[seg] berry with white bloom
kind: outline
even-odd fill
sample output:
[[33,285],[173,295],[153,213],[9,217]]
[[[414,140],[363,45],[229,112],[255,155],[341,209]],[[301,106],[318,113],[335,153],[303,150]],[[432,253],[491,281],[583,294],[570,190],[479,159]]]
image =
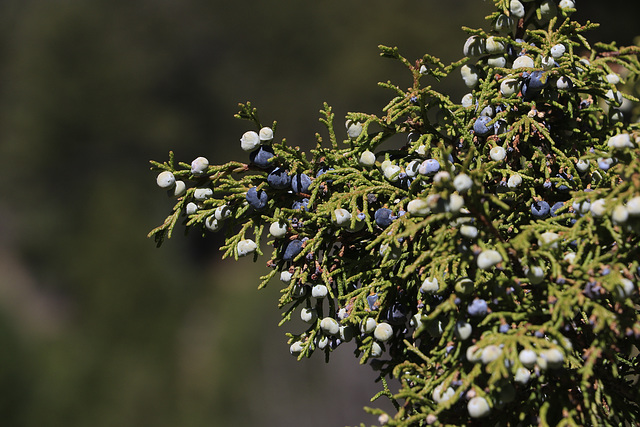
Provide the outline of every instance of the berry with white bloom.
[[518,93],[520,89],[520,83],[518,79],[511,78],[507,78],[501,82],[500,87],[500,91],[503,96],[509,97]]
[[590,162],[588,159],[579,159],[576,163],[576,167],[578,170],[579,171],[584,173],[585,172],[589,170],[589,166]]
[[635,284],[630,280],[626,278],[621,278],[619,284],[617,288],[617,295],[619,299],[623,299],[628,298],[632,296],[636,290]]
[[629,215],[634,216],[640,216],[640,196],[636,196],[631,199],[627,202],[626,208]]
[[455,390],[451,387],[447,387],[447,389],[443,391],[442,383],[434,388],[432,395],[433,400],[437,403],[441,403],[445,402],[455,396]]
[[375,358],[376,357],[378,357],[382,355],[382,347],[378,343],[374,341],[371,346],[371,351],[370,355]]
[[525,11],[523,4],[518,0],[511,0],[510,5],[510,9],[509,9],[511,13],[514,17],[519,19],[524,17]]
[[535,365],[537,357],[538,357],[535,351],[530,349],[524,349],[519,352],[519,356],[518,356],[520,361],[523,365],[524,366],[528,368],[532,368]]
[[181,180],[177,180],[174,185],[173,189],[169,189],[168,192],[169,195],[175,197],[180,197],[186,193],[186,186],[185,182]]
[[326,347],[329,343],[329,341],[328,337],[320,335],[319,335],[315,338],[314,342],[318,349],[322,350],[326,348]]
[[493,361],[498,359],[502,353],[502,349],[498,346],[493,344],[487,346],[482,349],[481,360],[483,364],[487,364]]
[[560,0],[559,5],[559,6],[562,10],[571,9],[575,9],[575,5],[574,0]]
[[272,236],[276,238],[281,238],[285,236],[287,232],[288,226],[286,222],[282,221],[274,221],[270,226],[269,231]]
[[398,181],[401,170],[400,166],[392,164],[389,164],[383,169],[383,173],[386,179],[390,181],[390,182],[394,182]]
[[420,166],[419,165],[418,172],[422,175],[432,175],[436,173],[440,170],[440,165],[438,161],[435,159],[431,158],[423,161]]
[[377,323],[375,319],[371,317],[367,318],[361,322],[360,328],[362,333],[364,334],[368,334],[372,333],[375,329],[377,325]]
[[501,161],[505,159],[506,157],[506,151],[503,147],[499,146],[495,146],[497,147],[493,147],[490,151],[490,156],[492,160],[497,161]]
[[347,120],[345,124],[349,138],[354,139],[355,139],[362,133],[363,127],[361,123],[355,122],[351,120]]
[[393,335],[393,329],[391,325],[385,322],[380,322],[376,327],[374,331],[374,338],[379,341],[384,342],[388,341]]
[[297,341],[293,343],[292,343],[290,347],[290,353],[295,356],[299,355],[303,350],[303,344],[301,341]]
[[458,323],[457,321],[454,331],[455,335],[461,340],[463,341],[468,339],[471,335],[473,330],[472,325],[466,322],[459,321]]
[[156,182],[159,187],[163,189],[169,189],[173,188],[176,182],[175,177],[172,172],[168,171],[164,171],[157,174]]
[[526,276],[532,284],[536,285],[542,283],[545,277],[545,272],[543,268],[539,266],[534,266],[530,268],[525,267]]
[[201,200],[199,201],[205,200],[213,196],[213,190],[210,188],[196,188],[194,192],[194,198],[197,200]]
[[566,50],[565,46],[560,43],[553,46],[550,51],[552,57],[556,59],[557,59],[563,56]]
[[630,135],[626,133],[621,133],[623,134],[618,134],[609,138],[607,144],[609,148],[618,149],[629,148],[633,148],[634,144],[631,142]]
[[493,132],[494,128],[493,124],[489,125],[492,119],[491,117],[487,116],[479,116],[474,123],[473,130],[477,135],[484,136],[488,135]]
[[467,406],[468,412],[471,418],[481,418],[488,415],[491,410],[488,403],[485,398],[477,396],[468,401]]
[[411,215],[416,216],[425,216],[429,214],[431,210],[426,200],[422,199],[414,199],[407,204],[407,210]]
[[240,241],[239,241],[237,245],[237,255],[241,257],[248,255],[252,253],[257,249],[257,245],[253,240],[249,239],[245,239]]
[[504,14],[500,14],[496,20],[494,28],[499,33],[503,34],[507,34],[513,31],[515,24],[513,18]]
[[514,381],[520,384],[525,385],[529,382],[531,376],[531,372],[527,369],[523,367],[519,367],[516,371],[514,379]]
[[325,334],[332,335],[336,335],[339,333],[340,327],[338,323],[334,318],[330,317],[326,317],[321,320],[320,326],[322,330]]
[[611,217],[614,223],[620,225],[626,223],[629,217],[629,213],[626,207],[623,205],[618,204],[614,208],[612,212]]
[[292,274],[287,270],[283,271],[282,271],[280,275],[280,280],[285,283],[289,283],[290,282],[292,278]]
[[484,55],[486,52],[486,43],[484,38],[476,35],[477,36],[470,36],[466,41],[463,48],[463,54],[468,57],[476,57]]
[[608,83],[614,85],[620,83],[620,79],[618,75],[610,73],[605,78]]
[[534,60],[530,57],[526,55],[524,55],[515,59],[512,65],[512,69],[529,68],[533,68],[535,64],[534,65]]
[[473,88],[477,85],[479,78],[479,72],[477,68],[473,65],[464,64],[461,68],[461,75],[465,84],[469,88]]
[[541,22],[546,22],[550,20],[557,15],[557,8],[555,0],[543,0],[539,7],[539,10],[541,18]]
[[254,131],[246,131],[242,136],[240,140],[241,142],[241,146],[242,150],[249,152],[255,150],[261,143],[260,137],[258,133]]
[[498,251],[494,250],[483,250],[478,256],[477,260],[477,264],[478,268],[485,270],[494,266],[503,261],[502,257]]
[[200,175],[204,173],[208,168],[209,164],[208,160],[204,157],[198,157],[192,161],[191,166],[191,173],[194,175]]
[[573,84],[572,80],[568,77],[566,76],[562,76],[556,81],[556,85],[557,89],[562,90],[570,90],[573,88]]
[[347,226],[350,224],[352,216],[350,212],[349,211],[345,209],[339,208],[334,211],[334,217],[335,215],[334,223],[339,226]]
[[478,362],[481,360],[482,350],[476,345],[471,345],[471,346],[467,348],[465,356],[469,362],[474,363]]
[[606,211],[605,199],[597,199],[591,204],[590,211],[593,216],[598,218],[603,217]]
[[474,99],[472,94],[470,93],[468,93],[464,95],[461,101],[461,105],[466,108],[470,107],[474,105]]
[[437,278],[433,277],[427,277],[423,282],[419,290],[423,293],[435,293],[438,291],[439,287]]
[[556,369],[561,367],[564,361],[564,356],[562,352],[556,348],[552,348],[541,352],[540,356],[546,363],[546,367],[552,369]]
[[470,239],[474,239],[476,238],[478,234],[478,230],[475,226],[469,225],[462,225],[460,228],[460,234],[465,237]]
[[618,91],[608,90],[605,96],[608,103],[614,105],[618,105],[618,106],[622,104],[624,98],[622,96],[621,92]]
[[515,175],[511,175],[507,181],[507,186],[510,188],[515,188],[519,187],[522,183],[522,177],[518,174],[513,174]]
[[375,163],[376,158],[374,153],[369,150],[365,150],[361,155],[359,161],[361,165],[369,167],[374,165]]
[[461,173],[454,178],[453,183],[454,187],[459,193],[463,193],[467,191],[472,187],[473,183],[472,179],[467,174]]
[[545,232],[540,235],[540,239],[538,241],[538,245],[541,246],[545,245],[549,245],[550,248],[556,249],[558,248],[558,244],[559,236],[557,233],[553,232]]
[[317,319],[317,312],[315,308],[310,308],[304,307],[306,308],[302,308],[300,315],[302,321],[306,323],[312,324],[313,322],[314,324]]
[[209,230],[214,232],[218,230],[219,230],[221,225],[217,219],[214,218],[216,217],[212,215],[205,219],[205,227]]
[[492,35],[486,39],[485,44],[485,48],[487,53],[491,54],[495,54],[502,53],[505,51],[505,46],[503,42],[495,39]]
[[326,286],[321,284],[320,284],[313,286],[311,291],[312,293],[312,297],[319,299],[322,299],[326,297],[328,293],[328,290]]
[[186,207],[186,214],[189,215],[194,214],[197,212],[198,208],[197,204],[193,202],[189,202]]
[[273,134],[273,130],[269,127],[264,127],[260,129],[259,133],[259,137],[260,141],[264,141],[267,142],[272,140],[274,135]]

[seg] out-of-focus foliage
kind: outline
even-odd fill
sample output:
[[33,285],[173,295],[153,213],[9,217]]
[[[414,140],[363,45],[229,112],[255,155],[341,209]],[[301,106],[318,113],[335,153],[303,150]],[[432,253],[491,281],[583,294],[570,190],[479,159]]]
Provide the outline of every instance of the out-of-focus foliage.
[[[221,270],[216,240],[178,239],[157,252],[143,234],[163,216],[164,207],[144,167],[149,158],[161,158],[171,146],[183,158],[194,158],[205,147],[215,147],[220,163],[235,157],[243,124],[231,119],[238,101],[252,99],[257,106],[265,106],[291,133],[285,136],[303,146],[319,128],[315,118],[323,100],[333,104],[337,112],[377,110],[387,100],[385,90],[371,91],[377,81],[390,79],[400,84],[406,76],[399,65],[377,58],[377,44],[401,45],[406,56],[417,57],[427,50],[446,61],[459,56],[459,44],[465,37],[460,25],[478,26],[486,6],[483,2],[364,1],[340,2],[254,1],[250,2],[119,0],[7,0],[0,4],[0,238],[0,414],[5,426],[63,425],[67,426],[342,425],[359,420],[371,391],[361,390],[369,380],[355,374],[350,354],[328,369],[319,357],[303,367],[280,355],[285,334],[274,326],[279,315],[261,304],[268,297],[255,291],[253,264],[246,262]],[[601,12],[597,18],[621,44],[629,44],[634,33],[633,11],[624,11],[610,25]],[[335,419],[304,420],[289,414],[308,414],[325,406],[332,406]],[[255,322],[265,325],[263,332],[254,329]]]

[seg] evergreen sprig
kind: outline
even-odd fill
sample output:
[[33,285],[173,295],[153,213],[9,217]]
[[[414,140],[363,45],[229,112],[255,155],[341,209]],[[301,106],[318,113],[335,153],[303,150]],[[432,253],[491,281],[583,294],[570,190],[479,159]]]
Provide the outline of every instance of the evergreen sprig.
[[[413,62],[401,56],[399,48],[380,46],[381,55],[402,62],[414,78],[411,87],[404,89],[390,82],[379,84],[394,94],[380,114],[348,113],[345,133],[336,129],[334,111],[325,103],[320,120],[327,129],[327,142],[316,134],[317,146],[307,154],[274,138],[275,124],[265,128],[252,104],[240,104],[239,118],[251,121],[255,128],[242,136],[241,146],[250,153],[249,161],[212,166],[203,158],[177,165],[171,152],[167,163],[150,162],[160,185],[178,200],[164,223],[150,232],[159,246],[182,218],[187,227],[227,232],[223,256],[262,255],[260,244],[265,228],[271,237],[270,273],[261,278],[260,288],[278,276],[283,290],[278,306],[283,310],[282,325],[296,315],[308,324],[305,330],[288,332],[290,352],[300,360],[320,351],[327,357],[344,342],[355,341],[355,355],[378,370],[385,389],[373,398],[390,397],[397,413],[368,408],[384,425],[462,425],[479,418],[488,425],[636,425],[640,419],[637,352],[640,336],[638,282],[640,274],[640,126],[629,111],[637,98],[620,90],[634,85],[640,73],[639,48],[587,42],[583,34],[597,25],[572,22],[573,0],[495,1],[496,11],[487,17],[489,29],[464,29],[469,35],[462,59],[446,66],[431,54]],[[459,72],[470,91],[459,104],[424,82]],[[385,141],[400,134],[407,140],[400,149],[385,148]],[[384,378],[397,378],[402,386],[394,395]]]

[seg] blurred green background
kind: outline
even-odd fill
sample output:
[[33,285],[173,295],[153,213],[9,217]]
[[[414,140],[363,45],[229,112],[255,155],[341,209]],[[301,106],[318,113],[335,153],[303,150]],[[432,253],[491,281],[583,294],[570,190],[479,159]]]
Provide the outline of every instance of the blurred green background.
[[[202,154],[215,163],[244,158],[238,139],[251,124],[233,119],[238,102],[253,101],[265,123],[278,120],[278,137],[308,148],[321,127],[317,119],[324,100],[332,104],[339,118],[349,111],[379,112],[391,94],[375,85],[389,79],[403,86],[410,85],[409,75],[400,64],[378,57],[377,44],[397,45],[411,61],[429,51],[447,62],[459,58],[466,37],[460,26],[480,27],[492,4],[486,1],[337,1],[304,2],[288,0],[231,2],[194,0],[5,0],[0,3],[0,303],[0,424],[4,426],[337,426],[376,422],[361,409],[380,388],[370,367],[359,366],[349,343],[335,351],[330,366],[319,356],[299,364],[289,354],[283,328],[277,328],[279,283],[257,292],[257,277],[266,271],[266,257],[255,264],[248,259],[220,261],[219,237],[177,236],[159,249],[145,235],[170,212],[172,203],[155,184],[155,175],[148,170],[148,159],[164,161],[170,148],[185,163]],[[630,44],[638,32],[637,9],[630,1],[578,2],[582,23],[589,17],[604,24],[591,38]],[[457,100],[465,93],[457,76],[440,85]]]

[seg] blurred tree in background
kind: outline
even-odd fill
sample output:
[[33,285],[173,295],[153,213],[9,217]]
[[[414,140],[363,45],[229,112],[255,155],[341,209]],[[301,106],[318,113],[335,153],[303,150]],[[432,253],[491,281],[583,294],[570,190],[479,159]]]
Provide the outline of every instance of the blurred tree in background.
[[[319,357],[300,365],[289,356],[284,333],[276,327],[279,316],[264,299],[277,299],[277,286],[258,292],[255,279],[265,267],[248,261],[221,264],[216,239],[175,239],[159,250],[144,235],[162,218],[170,203],[159,203],[153,174],[143,172],[149,159],[164,158],[170,146],[185,161],[202,154],[218,164],[239,156],[239,139],[247,125],[232,118],[238,102],[249,100],[279,122],[279,133],[295,145],[310,147],[320,126],[317,119],[323,101],[331,102],[338,117],[349,111],[379,111],[390,95],[375,83],[388,80],[409,85],[408,76],[399,64],[378,58],[377,44],[397,45],[407,58],[418,58],[428,51],[448,62],[461,55],[462,25],[478,27],[489,6],[479,1],[327,1],[323,2],[166,0],[4,0],[0,5],[0,255],[0,416],[6,426],[210,426],[214,425],[319,426],[353,424],[362,420],[362,408],[378,388],[368,367],[359,367],[347,347],[337,352],[330,368]],[[603,28],[588,35],[595,39],[630,44],[639,31],[635,19],[639,7],[624,0],[579,3],[577,21],[596,20]],[[442,91],[464,95],[459,81],[442,81]]]

